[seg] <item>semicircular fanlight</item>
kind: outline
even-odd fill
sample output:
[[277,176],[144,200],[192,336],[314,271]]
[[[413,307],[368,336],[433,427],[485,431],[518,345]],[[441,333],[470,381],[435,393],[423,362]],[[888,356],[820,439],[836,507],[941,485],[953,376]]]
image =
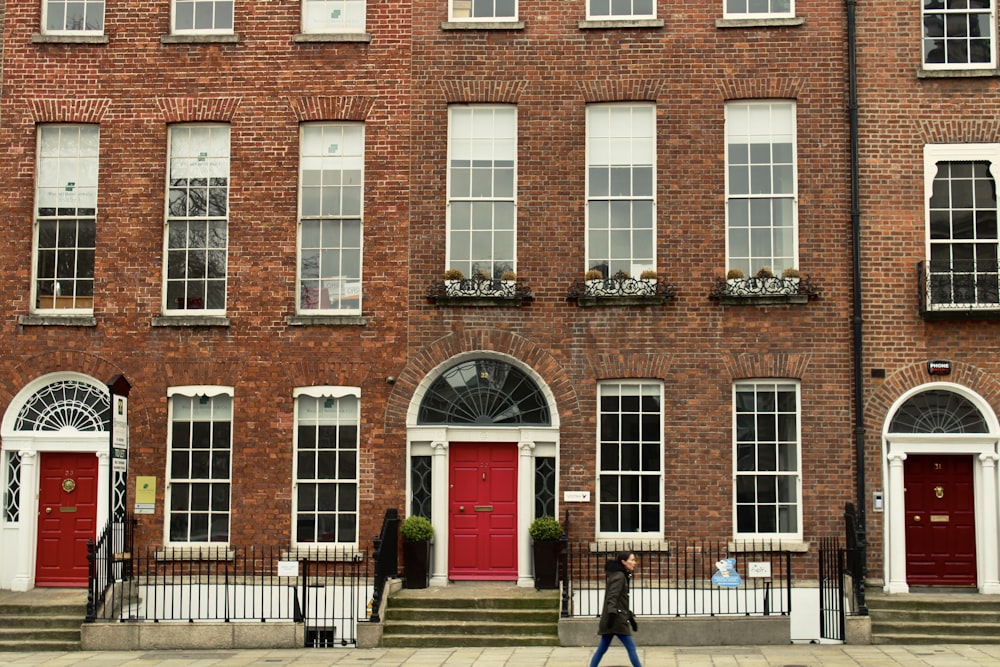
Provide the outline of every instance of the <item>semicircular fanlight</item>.
[[988,433],[988,426],[980,410],[967,399],[953,392],[945,390],[928,390],[912,396],[900,406],[889,425],[889,431],[895,433]]
[[74,430],[80,432],[102,432],[108,430],[107,418],[110,406],[110,399],[108,391],[80,381],[58,381],[45,386],[33,394],[22,407],[17,416],[14,427],[16,431],[36,431],[56,432],[64,430]]
[[465,424],[503,426],[536,425],[550,425],[548,403],[536,383],[521,370],[505,362],[492,359],[477,359],[460,363],[448,369],[431,384],[421,403],[418,415],[418,424]]

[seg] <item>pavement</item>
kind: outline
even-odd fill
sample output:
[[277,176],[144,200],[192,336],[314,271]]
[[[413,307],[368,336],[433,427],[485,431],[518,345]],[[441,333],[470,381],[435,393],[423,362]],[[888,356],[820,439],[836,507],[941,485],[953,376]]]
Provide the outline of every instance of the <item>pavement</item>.
[[[443,649],[367,649],[345,648],[322,649],[196,650],[151,650],[131,652],[95,652],[91,651],[38,653],[0,652],[0,665],[44,665],[48,667],[117,667],[121,666],[164,667],[258,666],[339,667],[587,667],[594,649],[587,647],[559,647],[471,648]],[[969,665],[1000,666],[1000,645],[873,645],[794,644],[779,646],[707,647],[638,647],[643,667],[849,667],[860,666],[883,667],[959,667]],[[600,667],[629,667],[629,661],[622,646],[612,645]]]

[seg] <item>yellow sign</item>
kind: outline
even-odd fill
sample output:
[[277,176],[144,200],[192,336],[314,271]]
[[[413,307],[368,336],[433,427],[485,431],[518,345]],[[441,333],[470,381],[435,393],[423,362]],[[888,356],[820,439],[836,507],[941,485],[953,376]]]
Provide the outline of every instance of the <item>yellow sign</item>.
[[156,476],[136,476],[136,483],[135,503],[138,505],[150,505],[155,504],[156,488]]

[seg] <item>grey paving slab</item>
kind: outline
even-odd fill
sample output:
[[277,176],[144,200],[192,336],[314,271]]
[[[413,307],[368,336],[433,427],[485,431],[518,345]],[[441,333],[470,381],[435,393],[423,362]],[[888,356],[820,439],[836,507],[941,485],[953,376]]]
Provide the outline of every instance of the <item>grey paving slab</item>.
[[[593,652],[593,647],[466,648],[447,649],[290,649],[106,652],[0,652],[0,665],[16,667],[42,665],[49,667],[377,667],[586,667]],[[639,651],[644,667],[939,667],[1000,666],[1000,645],[968,645],[888,646],[823,644],[814,645],[711,647],[640,647]],[[623,648],[614,645],[602,663],[602,667],[627,667],[629,663]]]

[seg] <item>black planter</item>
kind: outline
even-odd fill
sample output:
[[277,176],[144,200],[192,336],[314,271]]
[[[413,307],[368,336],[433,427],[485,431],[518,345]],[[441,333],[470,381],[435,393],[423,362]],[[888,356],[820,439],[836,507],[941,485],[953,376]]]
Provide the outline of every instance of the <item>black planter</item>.
[[559,581],[559,556],[561,544],[559,540],[533,541],[534,574],[535,586],[536,590],[545,590],[558,589]]
[[403,540],[404,580],[404,588],[419,589],[427,588],[429,580],[430,541],[411,541]]

